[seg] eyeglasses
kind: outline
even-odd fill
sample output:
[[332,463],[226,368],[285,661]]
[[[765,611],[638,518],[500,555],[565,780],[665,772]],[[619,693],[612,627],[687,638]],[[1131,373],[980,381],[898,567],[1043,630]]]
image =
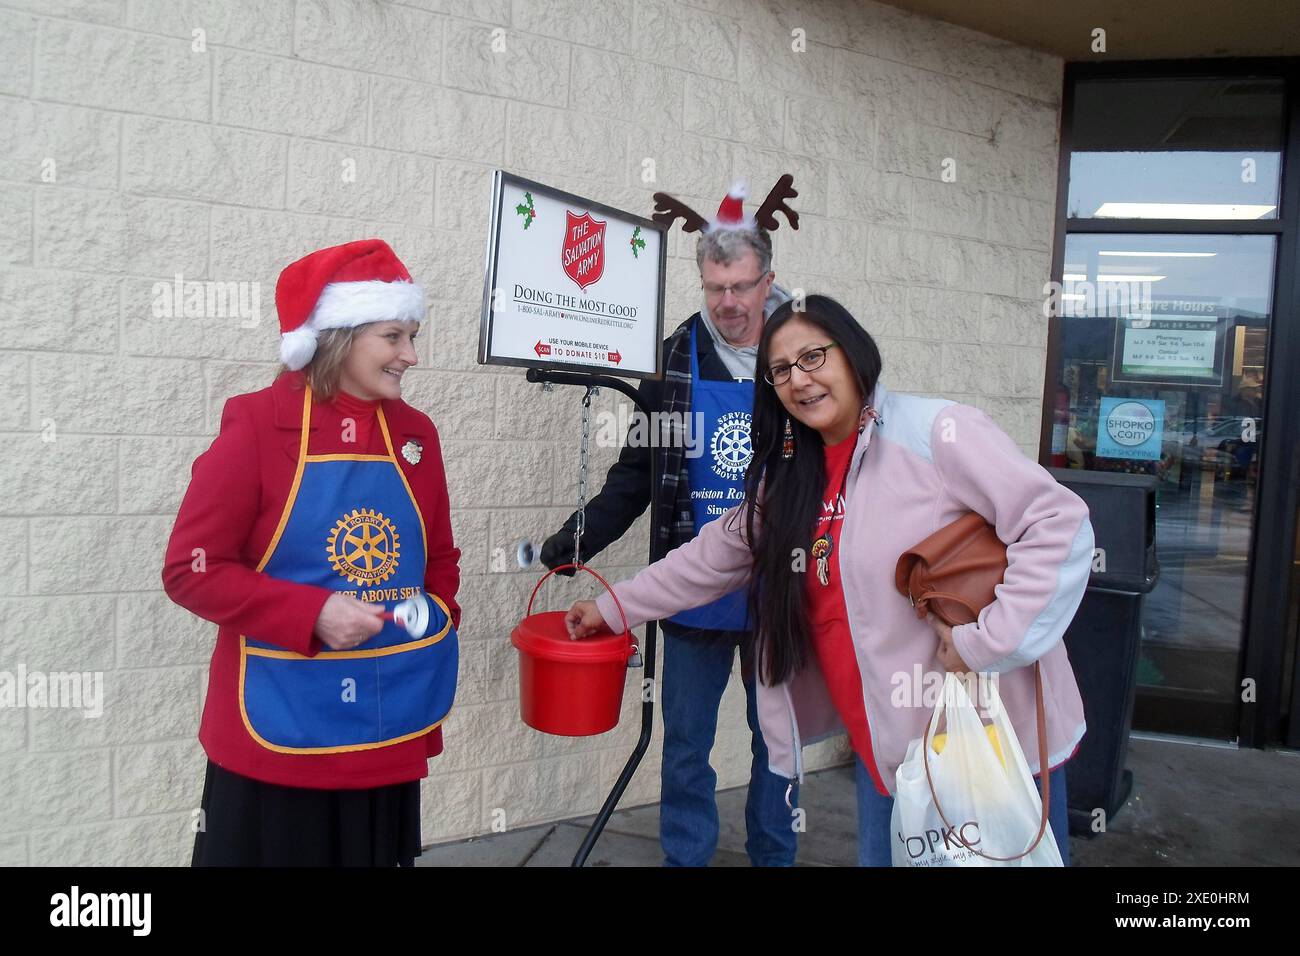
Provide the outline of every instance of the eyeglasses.
[[752,291],[767,277],[768,273],[764,273],[753,280],[725,285],[721,285],[714,283],[702,283],[702,287],[707,297],[713,300],[719,300],[726,296],[727,291],[731,291],[734,296],[739,297],[747,294]]
[[[833,342],[826,345],[808,350],[799,356],[794,364],[805,372],[811,372],[823,366],[826,360],[827,351],[837,346]],[[784,385],[790,378],[793,366],[783,363],[769,368],[764,375],[765,381],[774,386]]]

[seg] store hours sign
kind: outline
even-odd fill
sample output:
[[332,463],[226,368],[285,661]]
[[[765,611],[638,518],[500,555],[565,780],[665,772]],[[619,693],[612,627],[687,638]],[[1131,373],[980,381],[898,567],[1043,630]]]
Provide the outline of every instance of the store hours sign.
[[489,242],[480,328],[479,363],[608,373],[631,378],[658,378],[663,328],[663,296],[666,256],[665,227],[655,222],[498,170],[494,175]]

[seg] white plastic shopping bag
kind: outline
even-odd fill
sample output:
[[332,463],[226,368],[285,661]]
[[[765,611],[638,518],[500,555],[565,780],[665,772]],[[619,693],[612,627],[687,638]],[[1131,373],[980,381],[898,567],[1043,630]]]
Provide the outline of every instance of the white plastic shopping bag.
[[[1041,823],[1041,799],[991,675],[980,675],[980,698],[993,722],[985,726],[967,690],[964,675],[948,673],[932,717],[929,768],[934,790],[932,795],[923,760],[922,737],[912,741],[896,774],[896,792],[891,824],[892,866],[1063,866],[1063,862],[1049,823],[1034,851],[1012,862],[998,862],[980,855],[1007,857],[1022,853],[1032,844]],[[944,823],[934,800],[936,795],[948,824]]]

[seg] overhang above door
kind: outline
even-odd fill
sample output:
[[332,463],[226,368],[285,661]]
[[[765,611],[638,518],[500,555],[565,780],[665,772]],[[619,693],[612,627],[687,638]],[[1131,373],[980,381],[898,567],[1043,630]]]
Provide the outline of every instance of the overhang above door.
[[[1300,55],[1300,3],[1295,0],[1253,0],[1245,3],[1214,0],[1042,0],[884,0],[889,6],[972,29],[1026,47],[1058,55],[1067,60],[1142,59],[1286,56]],[[1106,29],[1106,54],[1092,52],[1092,30]]]

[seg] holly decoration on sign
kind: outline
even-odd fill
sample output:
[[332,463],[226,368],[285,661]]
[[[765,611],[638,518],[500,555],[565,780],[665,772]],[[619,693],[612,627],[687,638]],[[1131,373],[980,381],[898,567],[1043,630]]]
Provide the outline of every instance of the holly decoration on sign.
[[516,206],[516,213],[525,216],[523,226],[525,230],[530,226],[536,215],[533,198],[530,192],[525,192],[526,203],[521,203]]
[[636,226],[632,235],[630,244],[634,258],[639,258],[639,250],[645,248],[646,244],[645,240],[640,237],[641,230],[639,226]]

